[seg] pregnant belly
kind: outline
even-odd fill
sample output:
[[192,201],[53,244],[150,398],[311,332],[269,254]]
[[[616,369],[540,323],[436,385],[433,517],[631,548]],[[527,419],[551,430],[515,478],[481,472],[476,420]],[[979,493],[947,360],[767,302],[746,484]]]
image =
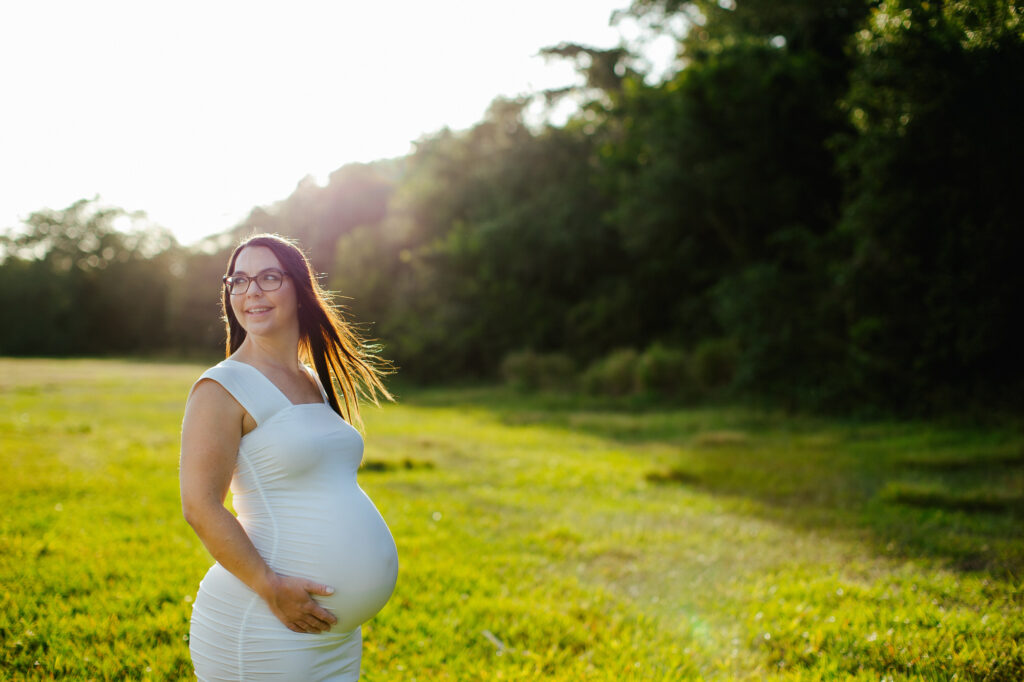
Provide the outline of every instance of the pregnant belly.
[[345,533],[342,540],[324,548],[321,577],[316,579],[334,588],[335,592],[328,596],[316,596],[317,601],[334,614],[339,621],[332,627],[332,632],[348,632],[374,617],[388,602],[396,585],[398,569],[398,559],[396,547],[391,533],[378,513],[378,523],[366,523],[352,533]]
[[277,572],[309,579],[333,587],[334,593],[328,596],[315,595],[315,599],[336,616],[339,621],[332,627],[331,632],[349,632],[374,617],[386,604],[394,591],[398,570],[397,550],[392,536],[384,520],[372,503],[357,486],[350,493],[339,497],[336,492],[330,499],[318,503],[314,498],[306,499],[301,507],[292,507],[287,515],[276,515],[278,543],[273,543],[274,532],[263,523],[258,531],[254,528],[249,532],[260,552]]

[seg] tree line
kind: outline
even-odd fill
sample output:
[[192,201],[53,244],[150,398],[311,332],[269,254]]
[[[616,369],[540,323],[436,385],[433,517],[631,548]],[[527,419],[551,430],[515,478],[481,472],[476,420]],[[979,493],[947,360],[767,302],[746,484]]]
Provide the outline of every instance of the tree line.
[[443,130],[424,138],[406,158],[341,167],[324,187],[305,179],[285,201],[255,209],[241,225],[188,249],[144,218],[84,200],[62,210],[41,210],[4,238],[0,298],[7,317],[0,335],[1,354],[85,354],[216,349],[222,345],[218,287],[227,254],[238,238],[257,230],[297,237],[342,304],[410,378],[432,381],[494,376],[509,354],[559,355],[581,370],[623,350],[676,349],[682,354],[726,348],[728,391],[803,408],[842,409],[858,406],[917,411],[1021,405],[1024,373],[1012,332],[1023,290],[1020,193],[1024,75],[1024,12],[1014,0],[943,2],[916,0],[636,0],[623,12],[657,32],[683,20],[678,72],[653,84],[630,51],[564,44],[546,48],[549,57],[572,60],[587,81],[581,87],[537,96],[577,98],[579,110],[565,125],[531,124],[526,114],[531,98],[495,100],[483,120],[466,131]]

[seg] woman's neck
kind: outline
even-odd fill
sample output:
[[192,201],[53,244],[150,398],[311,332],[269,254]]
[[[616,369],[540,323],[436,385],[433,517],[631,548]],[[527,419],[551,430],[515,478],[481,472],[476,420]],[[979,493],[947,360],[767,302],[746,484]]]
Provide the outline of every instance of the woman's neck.
[[298,362],[298,338],[296,334],[292,338],[270,337],[259,337],[248,335],[234,354],[232,358],[252,364],[262,365],[290,372],[296,371]]

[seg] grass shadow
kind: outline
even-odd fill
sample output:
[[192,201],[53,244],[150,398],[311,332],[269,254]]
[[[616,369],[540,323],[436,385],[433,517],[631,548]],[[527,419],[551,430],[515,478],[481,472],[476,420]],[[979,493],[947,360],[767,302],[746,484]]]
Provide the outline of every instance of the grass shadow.
[[433,470],[435,467],[435,462],[428,460],[422,460],[410,458],[404,458],[399,461],[395,461],[379,459],[367,459],[362,462],[360,470],[364,472],[368,472],[385,473],[400,470]]
[[[958,571],[987,572],[1003,578],[1024,573],[1024,437],[1016,426],[984,428],[921,422],[839,420],[728,406],[670,407],[557,394],[527,395],[501,387],[474,387],[412,394],[410,402],[424,405],[486,409],[500,422],[512,427],[537,425],[571,431],[611,440],[639,453],[637,477],[653,485],[690,487],[716,496],[754,501],[759,514],[791,525],[851,534],[869,541],[880,555],[935,559]],[[649,446],[673,453],[667,461],[642,461]]]

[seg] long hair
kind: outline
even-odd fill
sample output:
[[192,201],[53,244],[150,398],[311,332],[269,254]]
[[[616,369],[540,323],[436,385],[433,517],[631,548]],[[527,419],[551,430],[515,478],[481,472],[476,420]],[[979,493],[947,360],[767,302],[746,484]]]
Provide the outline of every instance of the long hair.
[[[361,397],[379,406],[378,393],[388,400],[395,401],[383,384],[381,377],[394,372],[393,366],[376,355],[378,346],[368,344],[345,319],[315,278],[309,261],[294,241],[272,234],[257,234],[246,239],[237,246],[229,259],[227,274],[233,275],[238,254],[246,247],[262,246],[271,250],[293,282],[298,303],[299,341],[299,359],[312,364],[327,394],[331,408],[350,423],[363,425],[359,405]],[[226,356],[230,356],[240,347],[247,334],[233,312],[228,291],[225,286],[222,298],[222,310],[227,332]],[[336,383],[341,389],[343,407],[335,388]]]

